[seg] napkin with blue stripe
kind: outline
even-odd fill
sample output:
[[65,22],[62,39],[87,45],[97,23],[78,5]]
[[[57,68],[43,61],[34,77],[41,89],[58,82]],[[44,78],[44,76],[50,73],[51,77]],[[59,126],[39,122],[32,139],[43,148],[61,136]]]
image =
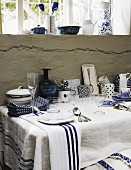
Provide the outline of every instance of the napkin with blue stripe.
[[12,102],[9,102],[7,105],[8,111],[8,115],[11,117],[17,117],[23,115],[28,114],[32,112],[32,106],[34,106],[40,110],[41,111],[46,111],[49,107],[49,100],[41,97],[39,96],[38,98],[29,105],[19,105]]
[[[110,170],[120,170],[120,169],[125,170],[126,168],[126,170],[131,168],[131,158],[130,158],[122,153],[113,153],[112,155],[107,158],[103,160],[98,161],[97,165],[98,164],[102,166],[100,167],[104,167],[101,169]],[[119,161],[116,160],[118,160],[122,161],[125,165],[125,168],[124,169],[121,167],[122,163],[121,165]],[[115,161],[115,162],[112,160],[110,159],[114,159]],[[127,168],[126,166],[127,164]]]
[[50,162],[51,166],[51,170],[80,170],[81,164],[81,159],[80,161],[81,155],[80,156],[81,146],[81,129],[79,125],[75,123],[65,123],[67,124],[55,125],[56,126],[50,125],[40,124],[42,129],[47,132],[49,141]]
[[102,102],[102,106],[111,106],[120,105],[124,105],[126,103],[122,101],[117,102],[119,101],[115,101],[111,99],[106,99]]

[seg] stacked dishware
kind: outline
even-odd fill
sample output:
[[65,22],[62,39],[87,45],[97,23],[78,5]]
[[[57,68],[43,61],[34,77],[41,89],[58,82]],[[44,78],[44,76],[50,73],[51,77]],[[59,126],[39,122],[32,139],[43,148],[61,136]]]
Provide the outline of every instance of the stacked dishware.
[[[114,81],[115,87],[115,91],[119,92],[120,90],[120,74],[119,74],[115,77]],[[126,81],[127,85],[127,88],[130,88],[131,86],[131,82],[130,73],[126,73],[126,79],[127,83]],[[123,84],[122,86],[123,82],[121,85],[121,88],[123,88]],[[122,73],[121,76],[122,78]],[[124,73],[124,75],[125,75],[125,74]]]
[[14,89],[7,91],[6,95],[7,99],[7,102],[12,102],[18,104],[27,104],[31,102],[31,95],[28,89],[23,89],[21,86],[16,89]]
[[102,76],[98,79],[98,85],[100,85],[100,90],[102,95],[105,95],[105,84],[111,83],[110,82],[107,76],[104,75]]

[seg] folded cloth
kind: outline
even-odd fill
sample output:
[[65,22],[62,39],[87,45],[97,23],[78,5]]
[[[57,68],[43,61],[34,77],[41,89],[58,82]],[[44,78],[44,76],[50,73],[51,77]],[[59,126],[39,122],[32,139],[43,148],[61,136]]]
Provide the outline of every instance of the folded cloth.
[[107,158],[103,160],[98,161],[96,164],[89,166],[82,170],[130,170],[131,168],[131,149],[127,149],[113,154]]
[[76,124],[64,124],[56,127],[54,127],[48,126],[45,131],[47,132],[49,139],[50,157],[51,165],[51,169],[54,170],[80,170],[80,130],[79,128],[79,132]]
[[106,99],[104,100],[102,105],[105,106],[111,106],[120,105],[124,105],[124,104],[123,100],[122,102],[118,101],[120,102],[109,99]]
[[9,102],[7,105],[8,111],[8,115],[12,117],[17,117],[22,115],[31,113],[32,111],[32,106],[33,106],[37,107],[41,112],[42,110],[45,111],[49,108],[49,100],[47,99],[45,99],[39,96],[38,98],[29,105],[19,105],[12,102]]

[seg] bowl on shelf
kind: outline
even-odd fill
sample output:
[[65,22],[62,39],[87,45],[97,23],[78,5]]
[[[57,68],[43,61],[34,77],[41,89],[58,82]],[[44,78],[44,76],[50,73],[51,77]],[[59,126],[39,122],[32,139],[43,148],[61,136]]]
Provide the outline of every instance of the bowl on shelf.
[[79,31],[81,27],[79,26],[59,26],[61,27],[57,27],[58,33],[62,35],[65,34],[74,35],[78,34]]

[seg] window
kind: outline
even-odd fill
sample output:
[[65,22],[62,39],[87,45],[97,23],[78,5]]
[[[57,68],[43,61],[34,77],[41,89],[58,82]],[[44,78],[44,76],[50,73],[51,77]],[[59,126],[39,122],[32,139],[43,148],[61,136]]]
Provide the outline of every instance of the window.
[[[65,25],[77,25],[82,26],[83,22],[83,20],[87,19],[91,19],[96,27],[97,27],[97,13],[93,11],[95,11],[97,7],[97,3],[103,1],[103,0],[50,0],[1,0],[2,4],[2,27],[3,33],[8,34],[18,34],[22,32],[24,30],[30,30],[30,29],[35,27],[38,25],[43,26],[44,22],[45,15],[51,15],[52,5],[54,1],[56,1],[59,3],[59,7],[57,11],[55,11],[56,27],[58,26]],[[111,7],[111,11],[113,14],[112,22],[113,30],[113,34],[116,35],[126,34],[130,34],[131,21],[130,17],[131,13],[131,0],[104,0],[105,2],[110,2],[112,3],[114,7]],[[44,4],[45,8],[44,12],[40,10],[39,6],[37,5],[41,3]]]
[[[111,9],[112,16],[112,20],[113,34],[116,35],[128,35],[130,34],[131,26],[131,0],[124,0],[126,1],[120,0],[105,0],[103,1],[105,2],[109,2],[112,4]],[[100,2],[104,0],[70,0],[72,1],[73,14],[71,15],[73,16],[72,21],[75,24],[82,25],[83,20],[87,19],[91,19],[93,21],[95,28],[97,27],[97,11],[96,13],[98,6],[98,2]],[[96,34],[97,34],[97,30],[96,30]]]
[[16,4],[15,0],[10,1],[4,0],[6,1],[2,2],[2,29],[3,33],[8,33],[6,34],[11,33],[16,33],[17,31],[17,25],[16,10]]
[[[3,33],[10,34],[18,34],[22,32],[24,30],[29,30],[32,28],[36,27],[37,25],[41,25],[41,27],[44,23],[44,19],[45,15],[51,15],[52,11],[52,5],[54,1],[50,0],[1,0],[2,2],[2,23]],[[58,25],[62,24],[63,8],[63,0],[54,0],[58,2],[59,2],[59,7],[57,11],[55,11],[56,25],[56,26],[60,26]],[[45,9],[44,12],[38,7],[38,4],[42,4],[40,3],[44,4]]]

